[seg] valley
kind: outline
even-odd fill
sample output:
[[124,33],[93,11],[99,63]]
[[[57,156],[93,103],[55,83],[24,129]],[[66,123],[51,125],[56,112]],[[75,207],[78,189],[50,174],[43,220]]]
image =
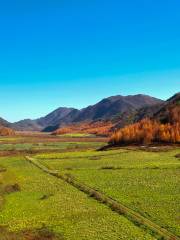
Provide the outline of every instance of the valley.
[[[75,240],[90,239],[107,240],[125,239],[138,240],[178,240],[180,236],[179,219],[179,211],[180,193],[179,189],[180,173],[180,164],[179,160],[180,148],[180,110],[179,106],[180,97],[179,93],[164,102],[147,96],[139,95],[123,97],[121,96],[111,97],[80,111],[73,109],[60,108],[47,116],[38,120],[24,120],[15,125],[1,119],[0,138],[0,240]],[[72,119],[74,112],[76,117]]]
[[0,240],[180,240],[180,33],[180,1],[134,0],[73,1],[31,0],[8,0],[1,1],[0,12],[0,148]]
[[[0,137],[0,154],[1,200],[0,223],[2,230],[0,234],[1,239],[33,240],[56,239],[100,239],[178,239],[179,233],[178,217],[180,194],[178,186],[179,180],[179,158],[176,157],[180,151],[178,146],[160,147],[155,151],[151,147],[149,151],[134,147],[123,147],[113,150],[97,151],[107,144],[108,139],[79,135],[58,137],[46,134],[25,135],[10,137]],[[126,214],[123,206],[129,209]]]

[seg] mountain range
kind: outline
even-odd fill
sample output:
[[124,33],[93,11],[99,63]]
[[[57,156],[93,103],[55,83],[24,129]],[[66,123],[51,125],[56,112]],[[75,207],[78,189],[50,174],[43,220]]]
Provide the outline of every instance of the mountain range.
[[167,102],[150,96],[141,94],[135,95],[123,96],[119,95],[106,98],[94,105],[89,106],[80,110],[73,108],[60,107],[47,115],[38,119],[33,120],[29,119],[22,120],[14,123],[10,123],[0,117],[0,125],[2,126],[9,127],[15,130],[22,131],[45,131],[50,132],[55,130],[59,128],[70,124],[74,124],[84,122],[91,122],[100,120],[105,121],[109,120],[117,123],[115,127],[122,127],[128,124],[139,120],[145,117],[151,117],[156,114],[158,117],[158,113],[162,107],[166,109],[166,105],[171,102],[180,97],[180,92],[167,101]]

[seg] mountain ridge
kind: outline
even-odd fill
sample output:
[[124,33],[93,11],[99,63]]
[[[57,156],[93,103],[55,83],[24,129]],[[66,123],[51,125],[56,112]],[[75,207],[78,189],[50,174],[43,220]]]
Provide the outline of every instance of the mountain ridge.
[[[164,102],[153,105],[139,109],[138,111],[131,111],[127,112],[122,116],[119,117],[121,118],[114,120],[118,122],[117,123],[115,126],[115,129],[122,128],[128,124],[132,124],[140,121],[145,118],[153,119],[158,121],[162,123],[168,123],[170,116],[169,116],[171,109],[176,107],[178,105],[178,101],[180,103],[180,92],[179,92],[177,93],[165,101]],[[180,104],[179,104],[178,109],[180,108]],[[179,111],[180,110],[176,111],[179,112]],[[179,118],[180,120],[180,115]]]
[[116,115],[120,115],[128,111],[137,111],[143,107],[152,106],[158,104],[163,103],[163,100],[152,97],[147,95],[141,94],[134,95],[129,95],[125,96],[121,95],[111,96],[103,99],[94,105],[90,105],[82,109],[60,107],[51,112],[45,116],[34,120],[30,119],[26,119],[13,123],[7,123],[9,127],[13,128],[14,130],[23,131],[53,131],[63,126],[70,124],[82,122],[86,121],[109,120],[113,119]]

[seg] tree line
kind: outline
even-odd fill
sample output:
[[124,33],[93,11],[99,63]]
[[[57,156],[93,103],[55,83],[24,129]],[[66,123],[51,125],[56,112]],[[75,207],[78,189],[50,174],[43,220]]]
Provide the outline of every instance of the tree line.
[[117,131],[111,136],[110,143],[114,145],[123,144],[136,143],[140,143],[149,144],[154,142],[175,143],[180,143],[180,123],[178,122],[173,123],[162,124],[154,120],[146,119],[141,120],[141,121],[125,127]]

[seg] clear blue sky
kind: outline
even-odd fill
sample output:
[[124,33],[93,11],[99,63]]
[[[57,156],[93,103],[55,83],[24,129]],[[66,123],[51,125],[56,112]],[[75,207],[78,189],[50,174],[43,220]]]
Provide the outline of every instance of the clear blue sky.
[[118,94],[125,95],[129,94],[144,93],[164,99],[169,97],[180,90],[180,0],[174,0],[87,0],[11,0],[1,1],[0,13],[0,79],[1,83],[0,116],[12,121],[27,118],[34,118],[42,116],[61,106],[71,106],[79,108],[92,104],[105,97]]

